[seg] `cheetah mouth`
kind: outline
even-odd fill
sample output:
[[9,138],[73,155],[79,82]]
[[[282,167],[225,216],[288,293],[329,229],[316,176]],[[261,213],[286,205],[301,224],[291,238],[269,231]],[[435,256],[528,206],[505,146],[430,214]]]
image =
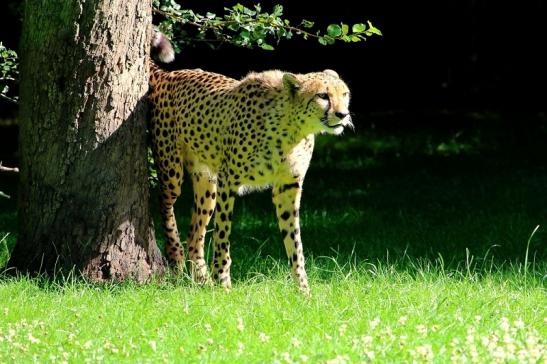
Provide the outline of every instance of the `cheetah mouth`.
[[342,134],[345,130],[345,125],[342,123],[337,123],[339,124],[331,125],[325,124],[326,129],[325,127],[324,131],[325,133],[334,135],[338,135]]
[[334,129],[340,127],[344,128],[345,126],[343,122],[340,122],[336,124],[332,125],[331,126],[328,122],[328,117],[326,114],[325,116],[321,118],[321,123],[326,127],[330,129]]

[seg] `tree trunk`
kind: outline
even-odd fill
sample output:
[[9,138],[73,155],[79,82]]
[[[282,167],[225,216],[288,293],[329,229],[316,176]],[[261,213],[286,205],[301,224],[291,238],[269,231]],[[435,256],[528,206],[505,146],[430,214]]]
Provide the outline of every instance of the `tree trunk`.
[[151,30],[151,1],[133,0],[26,0],[21,49],[22,57],[20,95],[20,162],[21,176],[19,216],[19,238],[9,263],[19,271],[44,272],[76,268],[94,281],[133,279],[143,281],[164,270],[165,262],[156,245],[149,209],[146,150],[146,112],[145,97],[148,87],[148,58]]

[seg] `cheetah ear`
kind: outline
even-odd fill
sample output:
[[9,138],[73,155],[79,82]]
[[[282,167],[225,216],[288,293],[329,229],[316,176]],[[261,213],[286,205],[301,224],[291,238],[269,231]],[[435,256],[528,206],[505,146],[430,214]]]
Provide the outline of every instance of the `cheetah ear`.
[[290,94],[294,96],[295,93],[300,89],[301,85],[300,83],[294,74],[290,73],[284,73],[282,79],[284,88],[289,91]]
[[323,72],[336,78],[340,78],[339,77],[338,73],[333,70],[329,69],[325,69]]

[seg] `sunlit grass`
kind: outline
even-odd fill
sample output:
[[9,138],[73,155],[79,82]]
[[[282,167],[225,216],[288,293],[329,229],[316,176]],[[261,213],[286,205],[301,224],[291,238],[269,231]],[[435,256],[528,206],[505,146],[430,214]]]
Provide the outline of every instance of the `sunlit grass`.
[[128,284],[96,286],[71,277],[54,282],[43,279],[3,279],[0,284],[0,299],[3,304],[0,316],[0,362],[85,362],[155,362],[163,360],[170,362],[328,362],[334,363],[371,361],[408,362],[503,362],[536,363],[546,356],[547,319],[545,292],[540,275],[529,275],[526,280],[518,270],[496,270],[485,274],[471,273],[467,270],[445,271],[439,263],[426,265],[376,264],[355,265],[325,258],[310,262],[309,267],[313,297],[307,299],[299,294],[289,279],[285,266],[269,265],[266,276],[259,274],[237,283],[229,294],[220,288],[196,287],[185,279],[173,279],[147,285]]
[[[303,243],[312,294],[310,300],[302,297],[289,277],[289,269],[268,192],[236,198],[232,239],[233,289],[229,294],[217,287],[198,287],[186,277],[169,276],[144,286],[131,283],[100,285],[91,284],[74,274],[52,278],[0,277],[0,363],[41,362],[195,362],[294,363],[426,362],[488,362],[541,363],[547,359],[547,293],[545,287],[547,267],[547,193],[547,169],[524,158],[507,158],[507,154],[479,154],[488,149],[471,137],[453,136],[438,140],[389,136],[381,138],[348,135],[346,139],[324,139],[319,145],[304,186],[301,215]],[[14,201],[0,206],[0,267],[17,238]],[[176,211],[182,237],[190,219],[190,186],[186,183]],[[158,228],[158,244],[163,245],[162,233]]]

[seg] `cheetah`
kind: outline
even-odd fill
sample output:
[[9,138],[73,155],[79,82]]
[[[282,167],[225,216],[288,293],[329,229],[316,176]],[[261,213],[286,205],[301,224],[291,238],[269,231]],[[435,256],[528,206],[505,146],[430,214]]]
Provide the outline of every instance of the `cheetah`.
[[[229,240],[235,196],[249,191],[271,187],[279,227],[295,281],[303,293],[310,295],[302,246],[299,213],[303,181],[311,160],[316,134],[342,134],[345,128],[354,128],[349,113],[350,90],[336,72],[328,69],[321,72],[298,74],[273,70],[249,74],[239,81],[222,75],[197,69],[188,69],[166,72],[150,61],[149,97],[151,114],[149,128],[160,187],[160,211],[166,238],[166,253],[171,264],[182,269],[185,263],[185,255],[179,237],[174,211],[174,204],[180,194],[185,169],[192,179],[194,203],[190,229],[187,240],[191,276],[202,284],[209,280],[208,270],[204,255],[204,243],[207,226],[214,213],[212,278],[227,289],[231,287],[230,269],[231,263]],[[170,42],[158,31],[153,38],[152,47],[161,62],[174,59]]]

